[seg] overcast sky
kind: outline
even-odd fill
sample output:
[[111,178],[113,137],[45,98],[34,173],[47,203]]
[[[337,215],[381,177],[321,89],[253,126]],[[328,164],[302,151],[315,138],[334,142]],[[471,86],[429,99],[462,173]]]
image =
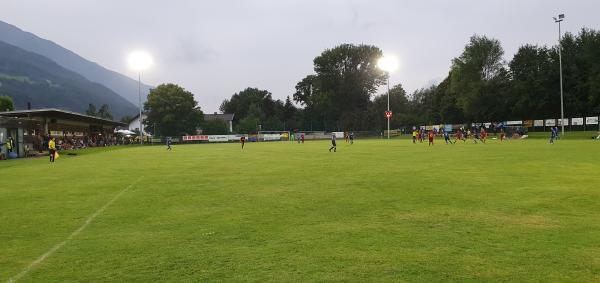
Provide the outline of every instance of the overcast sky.
[[294,85],[305,76],[313,72],[312,60],[325,49],[344,43],[361,43],[377,45],[386,53],[392,53],[400,59],[400,69],[390,77],[392,84],[400,83],[410,92],[439,81],[447,75],[451,59],[459,55],[472,34],[486,35],[500,40],[506,52],[505,57],[509,61],[520,45],[527,43],[552,45],[557,41],[558,33],[552,17],[559,13],[565,13],[564,31],[576,32],[583,27],[600,29],[600,0],[453,0],[421,1],[381,0],[222,0],[218,1],[140,0],[0,0],[0,19],[42,37],[53,41],[92,61],[132,77],[137,77],[127,66],[126,59],[128,52],[135,49],[145,49],[153,55],[156,64],[142,75],[144,82],[153,85],[168,82],[176,83],[193,92],[205,112],[217,111],[222,100],[247,87],[256,87],[271,91],[274,97],[283,99],[294,92]]

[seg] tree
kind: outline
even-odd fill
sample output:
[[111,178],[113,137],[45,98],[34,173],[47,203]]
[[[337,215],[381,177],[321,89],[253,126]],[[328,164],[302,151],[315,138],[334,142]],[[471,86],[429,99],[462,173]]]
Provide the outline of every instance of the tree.
[[498,40],[480,36],[474,35],[466,46],[462,54],[453,60],[452,68],[450,74],[450,91],[457,94],[457,103],[463,111],[467,119],[473,121],[498,121],[505,117],[505,113],[502,113],[506,107],[505,103],[510,79],[508,71],[504,67],[505,63],[502,57],[504,52]]
[[[406,92],[400,84],[393,86],[390,90],[390,108],[394,114],[389,122],[392,129],[396,129],[408,124],[410,120],[408,117],[408,100],[406,96]],[[366,124],[364,128],[375,128],[379,130],[387,129],[387,119],[384,114],[387,109],[387,93],[375,97],[370,112],[370,124]]]
[[[565,113],[566,117],[580,117],[586,115],[597,115],[600,111],[600,32],[588,29],[582,29],[578,35],[574,35],[570,33],[565,34],[561,41],[563,66]],[[558,52],[552,52],[551,55],[558,62]],[[558,63],[554,72],[558,73]]]
[[202,125],[203,134],[214,135],[221,135],[228,134],[229,128],[227,124],[224,120],[218,119],[214,119],[212,120],[205,120]]
[[0,112],[7,111],[13,111],[14,109],[14,104],[12,98],[8,96],[2,95],[0,95]]
[[367,120],[371,96],[377,91],[378,87],[384,84],[386,80],[386,73],[376,67],[377,61],[382,55],[382,51],[375,46],[363,45],[344,44],[327,50],[313,60],[315,74],[306,77],[296,85],[296,92],[293,96],[294,100],[306,106],[312,125],[313,119],[322,122],[322,128],[327,130],[342,129],[358,129],[364,127],[364,121]]
[[[262,125],[263,129],[274,130],[279,130],[283,128],[284,115],[285,111],[283,102],[279,100],[274,100],[271,93],[266,90],[262,90],[255,88],[248,88],[235,94],[229,99],[224,100],[219,109],[224,113],[235,113],[236,124],[240,125],[242,120],[247,120],[243,129],[250,129],[251,121],[255,122]],[[238,131],[245,132],[240,128],[238,126]]]
[[296,119],[298,110],[291,100],[290,96],[287,96],[283,108],[283,112],[284,130],[290,130],[296,129],[299,124],[299,122],[295,120]]
[[128,115],[127,115],[123,117],[122,117],[120,121],[122,123],[129,124],[133,121],[133,117]]
[[523,45],[514,56],[509,65],[512,78],[511,88],[510,109],[512,113],[512,118],[525,119],[548,118],[548,114],[552,113],[552,109],[559,109],[558,99],[559,95],[559,81],[558,72],[553,69],[555,65],[551,56],[551,52],[548,48],[531,45]]
[[93,117],[97,116],[97,113],[96,108],[94,104],[90,103],[88,106],[88,110],[87,108],[86,113],[89,116],[95,116]]
[[236,125],[237,130],[235,130],[239,133],[254,133],[258,132],[258,127],[259,121],[257,118],[247,117],[238,122],[237,127]]
[[109,105],[107,104],[103,104],[100,108],[97,113],[97,117],[99,117],[105,119],[112,120],[113,118],[111,112],[110,114]]
[[146,114],[145,124],[148,125],[156,126],[158,132],[166,136],[172,136],[188,134],[195,134],[203,119],[203,113],[195,100],[192,93],[175,84],[161,84],[149,93],[147,102],[145,102],[144,107]]

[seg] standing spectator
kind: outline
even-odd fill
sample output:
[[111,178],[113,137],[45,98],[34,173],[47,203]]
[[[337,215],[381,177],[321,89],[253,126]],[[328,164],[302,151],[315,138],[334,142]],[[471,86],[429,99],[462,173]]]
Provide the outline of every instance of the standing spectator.
[[13,137],[8,137],[8,138],[6,142],[7,153],[8,151],[9,153],[13,151],[14,147],[14,142],[12,138]]
[[50,156],[50,161],[52,164],[55,160],[56,149],[55,138],[52,137],[48,143],[49,152]]

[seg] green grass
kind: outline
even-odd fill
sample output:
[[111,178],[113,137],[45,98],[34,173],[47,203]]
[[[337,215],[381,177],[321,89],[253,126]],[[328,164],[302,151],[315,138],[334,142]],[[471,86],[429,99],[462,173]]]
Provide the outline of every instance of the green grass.
[[439,143],[432,147],[403,140],[360,140],[350,147],[341,140],[338,153],[328,153],[328,142],[248,144],[242,152],[238,144],[176,145],[171,153],[162,147],[130,147],[63,157],[51,166],[45,158],[0,162],[0,281],[4,282],[17,274],[84,224],[87,219],[127,187],[134,184],[81,231],[19,280],[23,282],[99,282],[103,281],[136,282],[172,281],[177,282],[307,282],[399,282],[474,281],[585,282],[600,281],[600,142],[589,140],[565,140],[552,145],[541,139],[509,142],[490,141],[486,144],[460,143],[450,146]]

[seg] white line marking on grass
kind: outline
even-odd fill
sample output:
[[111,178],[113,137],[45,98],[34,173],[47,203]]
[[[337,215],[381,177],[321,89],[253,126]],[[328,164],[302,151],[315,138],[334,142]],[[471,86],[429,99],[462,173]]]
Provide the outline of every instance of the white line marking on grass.
[[82,232],[92,221],[108,207],[113,203],[122,195],[130,189],[144,177],[142,176],[122,190],[99,209],[86,219],[86,220],[78,229],[73,232],[63,241],[59,243],[54,246],[49,250],[38,258],[25,268],[18,274],[8,280],[7,283],[13,283],[20,279],[26,275],[37,266],[65,245],[72,239]]

